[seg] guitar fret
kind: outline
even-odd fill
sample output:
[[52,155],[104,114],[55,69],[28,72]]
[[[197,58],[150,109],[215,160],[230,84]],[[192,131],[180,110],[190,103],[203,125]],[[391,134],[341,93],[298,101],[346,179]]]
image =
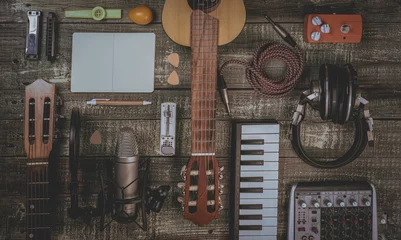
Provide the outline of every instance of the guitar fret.
[[45,184],[49,184],[49,182],[29,182],[26,184],[31,185],[38,185]]
[[48,198],[27,198],[27,200],[51,200]]
[[41,230],[50,229],[50,227],[29,227],[26,229],[31,230]]
[[30,216],[41,216],[50,215],[50,213],[48,212],[44,213],[28,213],[25,215]]

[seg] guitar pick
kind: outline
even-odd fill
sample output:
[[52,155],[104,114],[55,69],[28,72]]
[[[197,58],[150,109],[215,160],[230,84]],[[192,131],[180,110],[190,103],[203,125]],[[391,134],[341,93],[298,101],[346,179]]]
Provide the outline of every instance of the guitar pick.
[[179,55],[177,53],[173,53],[169,55],[168,58],[169,63],[175,67],[178,68],[179,64]]
[[178,85],[179,83],[179,78],[178,73],[174,70],[170,75],[168,78],[168,83],[172,85]]
[[101,143],[101,135],[99,131],[97,129],[92,135],[90,139],[90,143],[94,145],[100,145]]

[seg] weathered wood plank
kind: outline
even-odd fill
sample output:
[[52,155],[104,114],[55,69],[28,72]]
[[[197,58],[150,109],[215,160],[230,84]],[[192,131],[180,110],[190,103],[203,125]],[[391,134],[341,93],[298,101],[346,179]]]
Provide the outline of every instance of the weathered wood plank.
[[[220,219],[205,227],[198,227],[183,219],[179,205],[175,199],[179,191],[175,183],[180,180],[179,173],[181,165],[186,163],[187,159],[163,158],[151,158],[150,179],[154,187],[160,184],[168,184],[173,187],[160,214],[150,214],[150,231],[145,233],[131,225],[119,225],[114,223],[102,233],[97,230],[98,220],[94,221],[92,227],[88,226],[80,220],[70,220],[65,210],[69,207],[69,195],[59,193],[55,202],[55,213],[53,219],[56,226],[53,230],[53,235],[62,238],[74,238],[79,234],[82,239],[89,239],[98,238],[112,239],[117,236],[121,238],[136,237],[140,239],[172,239],[184,236],[190,239],[196,239],[208,237],[219,237],[219,239],[228,237],[228,224],[229,214],[228,210],[232,207],[228,203],[230,188],[227,184],[222,199],[226,208],[221,214]],[[281,237],[285,236],[287,220],[285,214],[288,202],[287,198],[292,184],[298,181],[311,181],[336,180],[339,176],[344,180],[361,180],[373,182],[379,193],[378,207],[379,215],[388,211],[390,220],[399,217],[401,213],[401,199],[398,173],[401,168],[401,163],[397,158],[365,157],[361,161],[357,161],[340,169],[325,170],[312,168],[296,158],[280,158],[279,225],[279,233]],[[4,213],[9,218],[1,218],[0,223],[7,223],[4,228],[0,228],[0,234],[6,237],[6,233],[14,239],[19,239],[24,236],[18,232],[23,231],[24,207],[24,188],[17,190],[8,188],[12,185],[24,185],[25,162],[24,158],[0,158],[0,163],[7,166],[1,170],[6,171],[13,175],[22,177],[18,180],[8,178],[1,181],[0,193],[5,192],[14,197],[0,201],[0,209],[7,209]],[[96,202],[97,182],[95,173],[102,171],[102,161],[97,158],[83,158],[81,172],[87,171],[81,188],[87,189],[81,197],[81,206],[92,205]],[[61,158],[58,170],[59,179],[57,183],[67,194],[68,177],[68,165],[65,158]],[[219,159],[220,163],[226,167],[225,182],[229,179],[230,160],[226,159]],[[389,234],[393,229],[381,229],[380,234]],[[97,171],[88,171],[91,167]],[[300,167],[306,171],[300,172]],[[190,231],[191,235],[186,236]]]
[[[62,24],[59,29],[57,46],[58,58],[53,65],[44,59],[44,50],[45,40],[42,41],[42,61],[29,61],[24,58],[25,34],[25,26],[21,24],[0,24],[0,27],[5,34],[0,35],[0,44],[3,52],[0,58],[0,89],[6,90],[19,89],[39,78],[56,83],[59,90],[69,90],[71,78],[71,67],[72,33],[77,32],[156,32],[155,89],[168,88],[190,88],[190,70],[189,49],[173,43],[165,34],[160,24],[149,25],[146,28],[124,24],[106,24]],[[311,79],[318,79],[318,66],[323,63],[343,64],[349,62],[353,64],[359,72],[361,84],[366,88],[371,89],[384,88],[401,91],[400,81],[394,81],[401,73],[400,50],[394,47],[401,37],[397,24],[369,24],[365,26],[363,42],[359,44],[307,44],[303,42],[302,24],[282,24],[289,30],[305,52],[306,67],[304,77],[298,84],[298,88],[304,88],[308,86]],[[220,64],[230,59],[239,59],[250,60],[255,49],[262,41],[282,41],[269,24],[248,24],[238,38],[231,43],[219,48]],[[226,79],[229,88],[250,88],[245,78],[245,70],[240,67],[227,68]],[[181,56],[181,66],[177,69],[181,83],[177,86],[171,86],[167,84],[167,79],[173,68],[167,61],[167,56],[173,52],[178,52]],[[273,75],[283,71],[282,62],[274,61],[269,66],[268,72]],[[385,35],[386,45],[382,40]]]
[[[63,100],[63,105],[58,113],[69,119],[73,108],[78,107],[82,114],[82,118],[86,120],[139,119],[160,119],[160,105],[164,102],[175,102],[177,105],[177,119],[188,119],[191,115],[191,107],[190,90],[186,89],[176,90],[172,89],[170,90],[157,90],[150,94],[135,94],[135,98],[131,93],[106,95],[93,93],[77,94],[69,92],[61,92],[57,95]],[[219,96],[217,98],[217,104],[216,117],[221,120],[238,119],[255,119],[274,118],[280,120],[291,120],[292,116],[300,97],[301,90],[295,90],[285,97],[277,99],[270,99],[262,97],[251,90],[229,90],[229,99],[231,110],[231,116],[229,116]],[[401,95],[390,90],[385,90],[371,91],[367,89],[362,89],[362,96],[369,100],[371,106],[369,106],[372,117],[376,119],[401,119]],[[16,120],[21,119],[24,107],[24,90],[12,90],[8,91],[0,92],[0,102],[2,106],[0,109],[0,120]],[[134,99],[152,101],[153,105],[128,107],[116,106],[90,106],[86,104],[86,101],[96,98],[106,98],[117,100],[130,100]],[[307,119],[319,119],[318,113],[307,106]]]
[[[143,156],[158,156],[159,146],[159,130],[160,132],[159,120],[150,121],[148,120],[115,120],[111,121],[83,121],[81,127],[81,156],[113,156],[115,150],[116,136],[117,132],[123,127],[128,126],[133,128],[137,135],[137,140],[141,143],[139,146],[139,153]],[[352,140],[353,129],[351,124],[340,126],[318,122],[317,123],[305,122],[301,130],[303,134],[302,139],[306,149],[310,151],[313,156],[320,157],[331,157],[338,156],[351,146]],[[362,156],[370,156],[393,157],[400,156],[401,152],[401,138],[398,137],[401,132],[401,121],[383,121],[377,120],[374,125],[375,129],[375,146],[366,148]],[[18,121],[0,121],[4,127],[0,130],[1,136],[6,136],[5,139],[0,140],[0,156],[24,156],[23,143],[22,139],[23,133],[22,123]],[[217,121],[217,134],[216,132],[217,154],[218,157],[225,157],[229,156],[231,148],[231,125],[229,121]],[[190,120],[186,119],[177,121],[177,149],[176,153],[177,157],[186,157],[190,156],[191,151],[189,142],[191,138],[190,124]],[[280,144],[280,157],[296,157],[288,137],[289,129],[289,121],[281,121]],[[61,133],[55,148],[56,153],[60,156],[68,156],[68,145],[69,123],[65,122],[62,127]],[[102,145],[91,145],[89,141],[91,134],[97,130],[101,131],[102,137]]]
[[[247,22],[264,22],[263,14],[268,14],[277,21],[286,22],[303,22],[304,15],[310,13],[357,13],[362,14],[365,22],[394,22],[398,22],[398,13],[401,8],[398,0],[388,0],[384,2],[379,0],[365,2],[342,0],[334,2],[329,0],[321,0],[311,2],[307,0],[295,1],[279,1],[267,2],[263,0],[244,0],[247,11]],[[65,23],[69,22],[80,23],[96,23],[92,20],[80,19],[68,19],[64,18],[64,11],[71,9],[90,9],[95,6],[99,5],[99,1],[93,0],[79,1],[75,0],[63,1],[33,0],[8,0],[0,2],[0,22],[25,22],[26,15],[26,11],[31,10],[40,10],[46,12],[51,11],[56,13],[61,22]],[[103,0],[100,5],[106,8],[116,8],[123,9],[123,18],[120,20],[109,20],[108,23],[132,23],[127,16],[129,11],[133,8],[140,5],[145,4],[152,8],[154,12],[154,22],[160,22],[164,1],[156,0],[139,0],[128,2],[125,1]]]

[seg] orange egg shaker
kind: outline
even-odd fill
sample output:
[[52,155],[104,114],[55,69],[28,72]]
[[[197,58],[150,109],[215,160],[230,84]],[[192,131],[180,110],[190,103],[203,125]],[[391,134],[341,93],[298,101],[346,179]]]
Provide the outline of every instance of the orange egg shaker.
[[359,43],[362,38],[362,16],[357,14],[309,14],[305,16],[304,25],[304,41],[308,43]]

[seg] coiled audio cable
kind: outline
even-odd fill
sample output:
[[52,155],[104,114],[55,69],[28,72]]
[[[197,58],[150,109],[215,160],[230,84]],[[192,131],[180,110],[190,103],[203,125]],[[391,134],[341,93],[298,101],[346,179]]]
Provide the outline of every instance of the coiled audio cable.
[[[295,86],[303,71],[304,66],[304,62],[302,50],[299,48],[294,40],[287,31],[267,16],[264,17],[273,25],[273,29],[292,47],[283,44],[271,42],[264,42],[259,45],[253,55],[253,59],[251,63],[238,60],[230,60],[224,63],[220,69],[219,81],[224,82],[223,73],[227,66],[232,64],[244,66],[246,69],[246,76],[247,80],[253,89],[258,93],[266,97],[275,98],[281,97],[287,95]],[[265,67],[268,62],[275,59],[283,61],[286,65],[286,72],[284,76],[275,78],[269,77],[265,71]]]
[[[302,73],[304,66],[303,54],[301,50],[298,46],[294,45],[295,51],[286,45],[272,42],[262,42],[257,48],[253,55],[253,59],[251,63],[239,60],[229,60],[223,64],[220,70],[220,75],[223,75],[224,71],[228,65],[234,64],[244,66],[246,69],[246,78],[251,87],[258,93],[266,97],[275,98],[287,95],[295,86]],[[265,67],[268,62],[275,59],[283,61],[286,65],[286,72],[284,76],[276,78],[272,78],[267,75],[265,71]]]

